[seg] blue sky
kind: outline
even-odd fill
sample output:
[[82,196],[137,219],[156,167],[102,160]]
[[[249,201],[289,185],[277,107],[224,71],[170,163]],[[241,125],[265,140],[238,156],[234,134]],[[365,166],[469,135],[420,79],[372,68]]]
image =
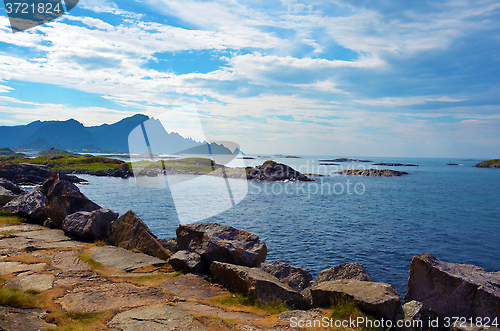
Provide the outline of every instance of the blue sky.
[[207,139],[235,141],[247,153],[270,153],[348,156],[401,156],[499,158],[500,154],[500,5],[497,1],[317,1],[200,1],[146,0],[136,1],[82,0],[70,13],[36,28],[13,34],[4,7],[0,7],[0,125],[25,124],[35,120],[63,120],[74,118],[87,125],[112,123],[137,113],[155,116],[169,109],[194,103],[201,116]]

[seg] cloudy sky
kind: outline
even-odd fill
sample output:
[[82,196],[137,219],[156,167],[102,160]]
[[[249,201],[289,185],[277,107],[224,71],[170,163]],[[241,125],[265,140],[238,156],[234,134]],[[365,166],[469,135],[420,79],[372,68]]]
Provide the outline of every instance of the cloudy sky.
[[169,110],[195,103],[209,140],[234,140],[247,153],[273,153],[345,156],[399,156],[499,158],[500,151],[500,3],[496,1],[368,1],[222,0],[218,1],[176,0],[82,0],[70,13],[39,27],[13,34],[4,7],[0,8],[0,125],[25,124],[35,120],[63,120],[74,118],[87,125],[112,123],[137,113],[155,116]]

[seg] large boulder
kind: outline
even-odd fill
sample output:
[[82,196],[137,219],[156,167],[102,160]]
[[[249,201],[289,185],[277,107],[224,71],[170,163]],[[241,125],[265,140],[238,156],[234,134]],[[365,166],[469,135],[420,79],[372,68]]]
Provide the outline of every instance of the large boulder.
[[12,191],[8,190],[1,186],[0,187],[0,207],[4,206],[6,204],[15,198],[15,196]]
[[277,278],[282,282],[289,286],[293,289],[300,292],[310,285],[312,279],[312,275],[306,270],[302,268],[293,266],[289,264],[283,262],[277,261],[272,261],[270,262],[262,263],[260,267],[261,269]]
[[30,191],[23,195],[18,196],[6,204],[2,209],[9,211],[13,214],[17,214],[40,223],[44,222],[46,218],[45,213],[45,206],[46,196],[41,192],[40,187],[35,187]]
[[85,211],[89,212],[100,209],[102,208],[83,195],[75,184],[65,180],[61,180],[59,173],[54,172],[50,178],[44,182],[39,190],[46,196],[45,204],[46,208],[45,213],[47,217],[51,219],[53,225],[61,229],[61,227],[65,217],[76,212]]
[[362,264],[358,263],[344,263],[322,271],[318,274],[313,283],[313,285],[328,281],[346,279],[354,279],[362,281],[368,281],[373,282],[373,280],[366,269]]
[[106,236],[109,231],[112,222],[118,218],[119,214],[107,209],[99,209],[91,212],[81,211],[67,216],[62,223],[62,230],[70,234],[89,240],[101,240],[106,239]]
[[204,264],[199,254],[182,250],[172,255],[169,259],[168,262],[174,269],[183,271],[186,273],[200,273],[207,274],[209,271],[208,267]]
[[400,305],[400,298],[395,288],[391,285],[382,283],[362,281],[354,279],[348,280],[336,280],[324,282],[314,285],[309,288],[312,296],[313,307],[329,306],[349,301],[353,302],[364,312],[378,318],[382,318],[391,320],[395,319],[396,313]]
[[214,261],[224,262],[243,266],[256,267],[266,260],[267,248],[264,242],[260,241],[258,236],[245,231],[238,230],[230,226],[213,223],[204,223],[202,224],[193,224],[181,225],[176,229],[177,239],[177,245],[179,250],[185,250],[199,254],[208,266]]
[[259,268],[253,268],[235,265],[216,261],[211,264],[211,273],[213,281],[226,287],[230,290],[248,295],[253,299],[263,304],[274,303],[282,301],[290,307],[298,309],[309,309],[309,302],[299,293],[280,281],[280,280]]
[[479,317],[500,318],[500,272],[488,272],[481,268],[473,265],[448,263],[439,260],[429,254],[425,253],[414,257],[411,263],[407,292],[405,296],[405,303],[414,300],[422,302],[424,306],[431,309],[441,316],[454,317]]
[[133,211],[130,210],[111,223],[106,238],[110,244],[127,249],[134,249],[151,256],[166,260],[171,256],[170,252],[164,248],[158,239],[150,230],[147,226]]
[[[423,303],[416,301],[411,301],[404,304],[398,312],[396,318],[397,321],[396,325],[399,325],[398,330],[405,331],[435,331],[443,329],[443,324],[444,320],[439,321],[439,316],[432,310],[424,307]],[[437,325],[433,325],[434,320],[438,322]]]

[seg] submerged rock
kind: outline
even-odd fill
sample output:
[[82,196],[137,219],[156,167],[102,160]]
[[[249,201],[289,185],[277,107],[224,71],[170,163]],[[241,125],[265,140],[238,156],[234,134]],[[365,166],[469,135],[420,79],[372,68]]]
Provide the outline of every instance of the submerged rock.
[[354,279],[348,280],[337,280],[324,282],[312,286],[308,289],[311,291],[313,307],[329,306],[343,302],[353,302],[364,312],[379,318],[394,320],[397,311],[400,305],[400,299],[397,292],[393,286],[388,284],[372,282],[362,281]]
[[161,259],[166,260],[171,256],[171,253],[163,247],[159,240],[144,223],[133,211],[130,210],[111,223],[106,238],[110,244],[127,249],[135,249],[145,254],[153,256]]
[[249,295],[253,299],[263,304],[274,303],[281,301],[285,302],[289,307],[293,307],[297,309],[309,309],[309,302],[302,295],[287,285],[283,283],[278,279],[259,268],[252,268],[219,262],[213,262],[211,266],[211,273],[213,281],[226,287],[230,290]]
[[405,296],[405,303],[414,300],[422,302],[426,308],[430,308],[441,316],[456,317],[479,317],[500,318],[500,272],[488,272],[481,268],[473,265],[449,263],[441,261],[428,253],[413,257],[410,267],[410,273],[407,292]]
[[260,241],[258,236],[245,231],[238,230],[230,226],[213,223],[204,223],[202,224],[191,224],[181,225],[176,229],[177,239],[177,245],[179,250],[185,250],[199,254],[208,267],[213,261],[217,261],[252,267],[256,267],[266,260],[267,248],[264,242]]
[[310,285],[312,279],[312,275],[308,271],[304,269],[299,267],[295,267],[283,262],[277,261],[272,261],[261,264],[261,269],[277,278],[282,282],[286,284],[295,290],[300,292]]

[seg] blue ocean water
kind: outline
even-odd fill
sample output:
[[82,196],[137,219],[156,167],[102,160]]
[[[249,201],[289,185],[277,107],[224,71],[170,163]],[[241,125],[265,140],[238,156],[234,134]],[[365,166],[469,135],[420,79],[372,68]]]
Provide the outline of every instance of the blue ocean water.
[[[308,183],[284,183],[250,182],[249,193],[242,202],[230,209],[205,221],[227,224],[259,235],[268,247],[268,261],[278,260],[308,269],[314,276],[320,271],[345,262],[358,262],[363,264],[375,280],[394,285],[402,297],[406,291],[409,265],[413,256],[426,252],[444,261],[477,265],[489,271],[500,271],[499,237],[500,233],[500,169],[476,168],[471,166],[482,160],[436,159],[369,158],[376,162],[418,163],[418,167],[378,167],[410,172],[408,176],[390,178],[345,176],[316,177],[317,181]],[[168,189],[150,189],[137,186],[134,179],[82,176],[90,182],[79,186],[83,193],[103,207],[114,210],[122,214],[131,209],[138,214],[159,238],[175,238],[175,229],[179,223],[174,205]],[[329,157],[304,157],[299,159],[262,157],[248,162],[255,166],[268,158],[290,165],[301,172],[328,174],[332,171],[356,168],[369,167],[370,163],[345,162],[338,166],[320,166],[320,161]],[[457,166],[445,165],[450,162],[461,164]]]

